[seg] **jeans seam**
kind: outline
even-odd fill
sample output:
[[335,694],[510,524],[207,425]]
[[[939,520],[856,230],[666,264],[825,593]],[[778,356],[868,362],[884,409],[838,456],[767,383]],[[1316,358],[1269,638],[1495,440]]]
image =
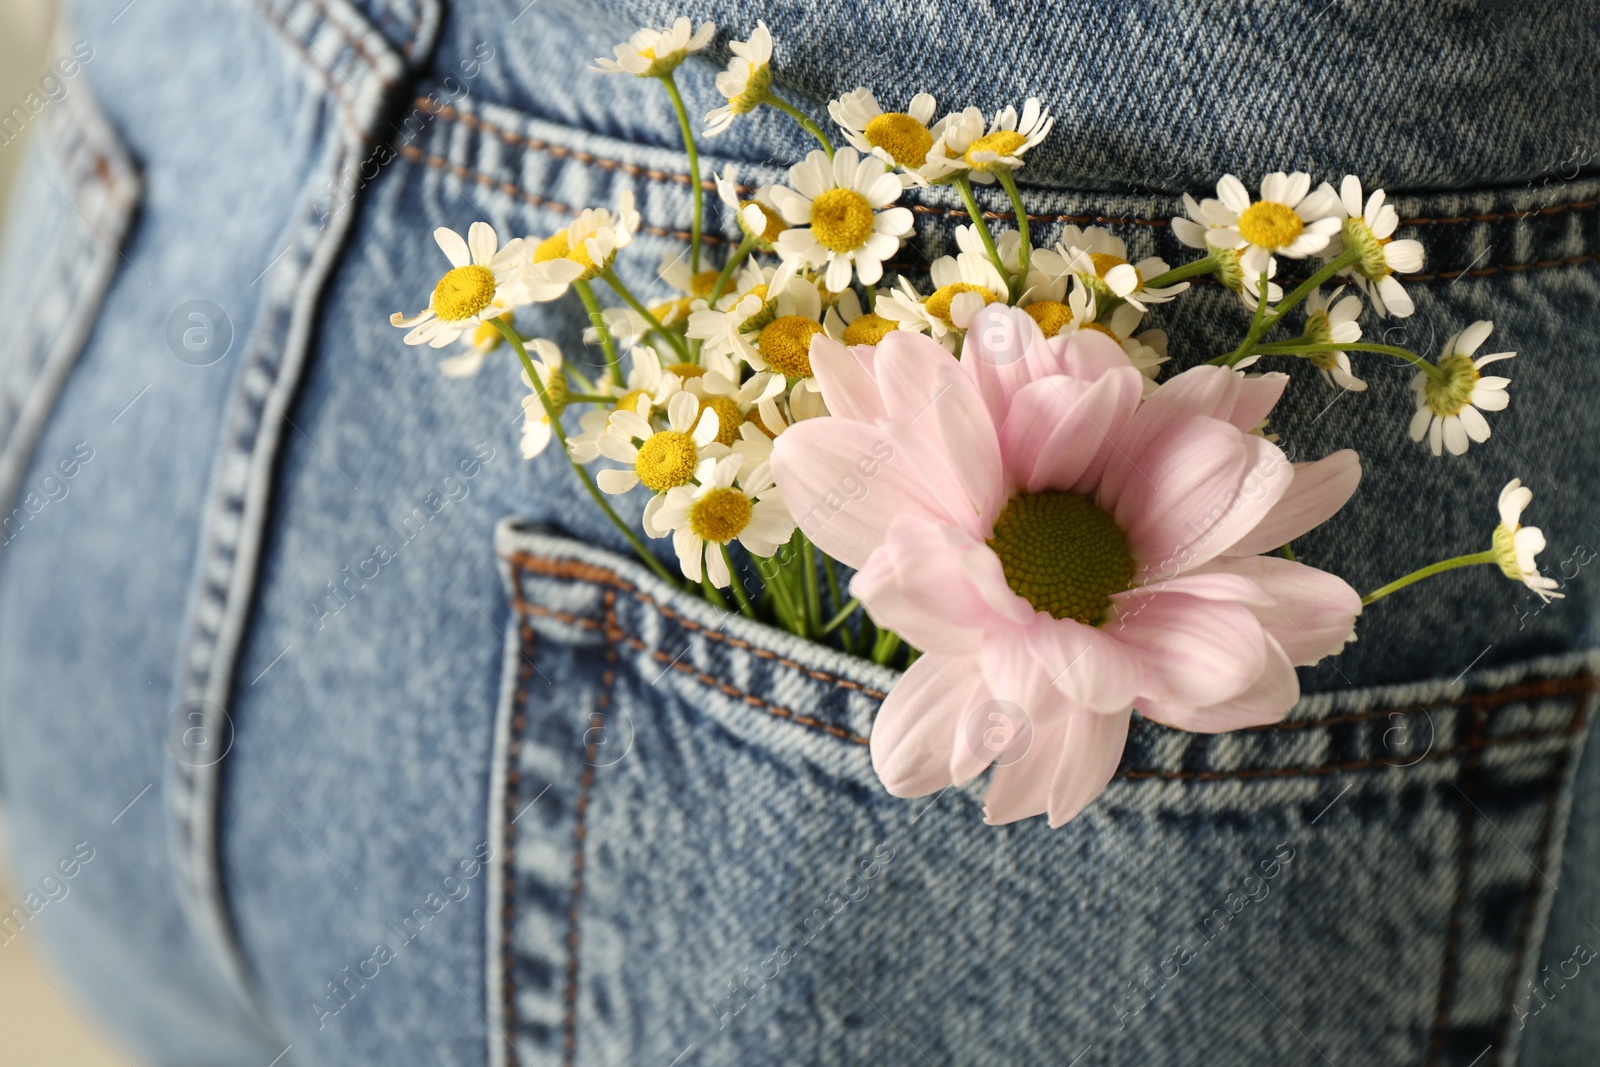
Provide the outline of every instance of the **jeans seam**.
[[[519,649],[521,657],[505,760],[504,814],[505,822],[502,832],[503,859],[500,946],[502,966],[502,1010],[505,1029],[514,1036],[517,1028],[514,938],[516,912],[515,819],[520,802],[521,769],[520,765],[527,720],[529,688],[534,672],[534,657],[537,651],[537,632],[531,624],[528,614],[518,608]],[[514,1038],[506,1042],[509,1047],[507,1067],[518,1067],[520,1056]],[[513,579],[520,585],[522,578],[521,567],[512,562]]]
[[1482,739],[1483,711],[1475,702],[1472,707],[1467,757],[1461,775],[1462,785],[1457,787],[1462,799],[1459,807],[1461,819],[1457,890],[1449,913],[1437,1004],[1427,1061],[1429,1065],[1440,1063],[1451,1009],[1459,954],[1464,907],[1469,896],[1473,853],[1473,834],[1476,810],[1472,797],[1478,776],[1479,750],[1473,743]]

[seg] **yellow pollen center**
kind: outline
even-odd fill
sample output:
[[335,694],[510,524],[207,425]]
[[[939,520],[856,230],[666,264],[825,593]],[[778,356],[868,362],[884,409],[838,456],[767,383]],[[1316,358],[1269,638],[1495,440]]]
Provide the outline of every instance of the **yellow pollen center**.
[[944,286],[936,290],[927,300],[924,306],[928,313],[952,328],[956,328],[951,316],[951,306],[956,296],[967,292],[982,294],[986,304],[998,301],[1002,298],[985,287],[971,283],[959,282]]
[[693,297],[685,297],[680,299],[663,303],[650,308],[650,312],[664,325],[670,327],[686,325],[687,319],[692,309]]
[[532,256],[532,262],[537,263],[542,263],[566,257],[568,250],[568,242],[566,230],[562,230],[538,243]]
[[496,321],[503,322],[508,325],[513,325],[514,319],[513,313],[508,312],[497,319],[481,323],[472,333],[471,340],[473,347],[480,347],[487,351],[493,351],[503,342],[504,338],[500,331],[495,325]]
[[863,195],[851,189],[833,187],[816,197],[812,204],[811,225],[812,233],[823,246],[834,252],[852,251],[862,246],[873,233],[874,219],[871,205]]
[[695,364],[679,362],[668,365],[667,370],[682,379],[698,378],[705,374],[705,367]]
[[1284,247],[1294,242],[1304,232],[1304,223],[1293,209],[1273,201],[1260,201],[1253,204],[1240,215],[1238,226],[1241,236],[1252,245],[1269,250]]
[[897,328],[897,322],[878,315],[872,311],[859,316],[848,325],[843,332],[843,342],[847,345],[876,345],[890,332]]
[[1066,304],[1056,301],[1037,301],[1022,308],[1037,323],[1046,338],[1054,337],[1072,323],[1074,317],[1072,311]]
[[906,113],[883,113],[869,121],[863,131],[865,139],[873,146],[884,149],[898,165],[910,168],[922,166],[933,143],[932,134],[924,124]]
[[1002,158],[1008,157],[1025,144],[1027,139],[1017,131],[999,130],[976,139],[965,152],[965,160],[972,169],[987,171],[997,164],[997,160],[976,161],[975,156],[980,153],[992,153]]
[[641,445],[635,463],[635,470],[644,485],[657,492],[664,492],[677,486],[688,484],[692,479],[697,458],[697,451],[694,441],[688,434],[671,431],[661,431],[653,435]]
[[440,280],[433,294],[432,307],[439,318],[448,321],[457,321],[469,318],[488,306],[494,298],[496,288],[493,274],[488,268],[476,263],[450,269]]
[[[1127,260],[1109,253],[1091,253],[1090,258],[1093,264],[1096,274],[1100,278],[1104,278],[1109,272],[1117,267],[1128,264]],[[1135,269],[1135,276],[1138,282],[1138,286],[1142,287],[1144,279]]]
[[708,408],[715,411],[718,417],[718,431],[715,442],[729,447],[739,438],[738,429],[745,419],[737,403],[733,398],[724,395],[700,399],[700,411],[704,412]]
[[753,509],[749,498],[740,491],[725,487],[717,487],[708,491],[690,506],[688,518],[691,531],[707,541],[725,544],[733,539],[749,524]]
[[988,544],[998,556],[1009,587],[1038,611],[1093,626],[1105,622],[1113,594],[1129,589],[1137,566],[1128,548],[1126,536],[1112,517],[1085,495],[1049,490],[1038,493],[1022,493],[1009,500],[997,519]]
[[762,329],[756,342],[761,355],[771,368],[789,378],[806,378],[812,375],[809,353],[812,338],[823,330],[819,323],[803,316],[790,315],[777,318]]
[[618,399],[612,410],[617,411],[636,411],[638,400],[649,395],[643,390],[635,389],[627,392]]
[[709,296],[720,274],[718,270],[705,270],[696,274],[691,278],[689,291],[692,296],[704,298]]
[[1120,340],[1112,330],[1104,324],[1096,322],[1091,323],[1085,323],[1080,326],[1080,329],[1099,332],[1115,340],[1120,344]]
[[[741,210],[753,205],[759,209],[764,220],[764,229],[756,236],[769,243],[775,242],[778,237],[786,227],[781,216],[766,205],[756,201],[745,201],[740,203]],[[740,220],[741,228],[745,227],[741,212]]]
[[1477,383],[1481,375],[1470,356],[1455,354],[1440,361],[1439,368],[1444,371],[1445,379],[1442,383],[1430,375],[1424,382],[1424,398],[1431,409],[1440,417],[1456,416],[1470,402]]

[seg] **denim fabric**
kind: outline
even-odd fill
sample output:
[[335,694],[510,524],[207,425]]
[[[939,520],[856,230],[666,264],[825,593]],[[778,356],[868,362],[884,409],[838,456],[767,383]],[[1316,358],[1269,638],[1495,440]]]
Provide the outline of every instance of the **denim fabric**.
[[[1284,165],[1393,183],[1406,234],[1429,242],[1414,319],[1367,328],[1427,352],[1471,318],[1494,318],[1498,347],[1514,348],[1512,404],[1467,460],[1439,461],[1405,438],[1410,374],[1378,367],[1365,397],[1337,399],[1315,375],[1297,375],[1278,420],[1296,457],[1359,444],[1367,478],[1347,512],[1296,547],[1364,589],[1488,538],[1498,486],[1521,475],[1569,597],[1542,609],[1488,567],[1456,574],[1372,611],[1347,655],[1301,675],[1308,696],[1281,727],[1208,739],[1137,722],[1121,772],[1105,796],[1065,830],[980,825],[974,787],[911,803],[882,793],[863,744],[891,673],[665,592],[629,560],[556,455],[519,459],[516,370],[498,357],[475,380],[446,380],[382,318],[424,302],[441,263],[429,231],[485,218],[506,233],[549,234],[579,208],[636,193],[646,228],[622,268],[641,291],[686,237],[689,179],[654,87],[582,70],[629,28],[575,2],[481,4],[83,2],[72,34],[96,48],[72,93],[45,113],[0,270],[0,488],[13,499],[0,560],[0,764],[18,883],[34,884],[81,840],[96,849],[66,898],[28,918],[118,1042],[163,1064],[888,1062],[1195,1062],[1592,1063],[1600,986],[1588,969],[1532,992],[1600,930],[1600,762],[1584,746],[1592,703],[1596,459],[1584,399],[1599,392],[1600,180],[1569,143],[1595,93],[1582,61],[1594,7],[1133,6],[1025,14],[1027,34],[897,2],[850,21],[797,6],[703,12],[742,32],[767,15],[803,107],[864,80],[894,101],[931,79],[950,105],[1037,92],[1065,116],[1053,150],[1022,172],[1041,244],[1067,223],[1106,223],[1142,254],[1180,255],[1166,224],[1177,189]],[[1213,354],[1243,326],[1236,298],[1209,286],[1162,314],[1181,366]],[[804,145],[763,115],[711,143],[707,166],[766,182]],[[914,197],[919,230],[897,265],[911,273],[953,245],[954,199],[938,191]],[[537,307],[523,324],[584,360],[576,307]],[[691,99],[707,100],[713,63],[695,60],[682,78]],[[1289,113],[1262,125],[1240,101],[1263,98]],[[1140,27],[1138,50],[1111,47],[1109,26]],[[1199,96],[1213,70],[1232,71],[1229,91]],[[1576,111],[1545,107],[1545,73]],[[712,207],[715,252],[735,233]]]

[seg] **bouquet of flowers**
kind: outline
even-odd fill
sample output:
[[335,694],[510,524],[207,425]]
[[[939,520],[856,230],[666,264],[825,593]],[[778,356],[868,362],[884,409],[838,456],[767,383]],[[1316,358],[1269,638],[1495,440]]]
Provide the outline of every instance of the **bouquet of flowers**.
[[[871,732],[872,763],[891,794],[919,797],[992,771],[985,815],[994,824],[1042,814],[1061,826],[1103,790],[1119,762],[1133,710],[1176,729],[1217,732],[1277,722],[1300,697],[1295,668],[1341,652],[1366,605],[1447,568],[1490,563],[1546,599],[1562,595],[1537,566],[1543,535],[1519,521],[1533,494],[1515,479],[1503,489],[1489,548],[1437,562],[1363,596],[1336,575],[1295,557],[1292,542],[1334,515],[1357,490],[1362,467],[1356,450],[1290,463],[1267,426],[1295,365],[1314,366],[1335,390],[1364,391],[1358,363],[1376,354],[1414,364],[1416,407],[1408,433],[1436,454],[1460,455],[1492,433],[1485,414],[1506,408],[1510,379],[1485,370],[1515,353],[1481,354],[1492,323],[1468,323],[1435,358],[1362,339],[1361,311],[1404,318],[1414,307],[1397,275],[1421,268],[1422,244],[1393,238],[1398,213],[1354,176],[1315,188],[1307,173],[1265,175],[1257,198],[1232,174],[1171,224],[1191,261],[1131,260],[1125,243],[1105,229],[1067,226],[1053,247],[1034,247],[1016,175],[1055,121],[1037,99],[988,115],[973,107],[943,115],[927,93],[890,112],[864,87],[828,104],[844,146],[773,90],[774,41],[764,24],[734,43],[703,135],[714,136],[759,107],[789,114],[819,145],[778,184],[751,189],[722,174],[713,189],[743,237],[719,265],[701,247],[707,187],[675,68],[711,43],[716,28],[680,17],[669,29],[639,31],[594,69],[659,81],[677,113],[695,192],[690,247],[658,271],[671,296],[636,296],[613,269],[641,224],[631,199],[583,211],[561,232],[502,241],[486,222],[434,233],[449,265],[420,314],[392,317],[410,345],[465,346],[441,365],[447,376],[473,374],[503,342],[522,364],[525,458],[557,442],[596,504],[661,580],[794,634],[904,669]],[[1239,295],[1243,335],[1235,348],[1170,373],[1167,336],[1143,320],[1205,277]],[[932,262],[928,281],[885,280],[885,263],[913,231],[907,189],[952,186],[971,219],[955,233],[959,252]],[[520,335],[517,308],[573,295],[584,304],[605,363],[592,378],[551,340]],[[998,183],[1012,202],[1015,228],[999,231],[975,200],[973,185]],[[609,497],[648,493],[638,530],[617,516]],[[1275,280],[1280,258],[1305,264],[1310,273],[1287,293]],[[670,536],[682,576],[670,572],[646,542]],[[1008,708],[999,737],[976,709]],[[602,308],[599,288],[621,301]]]

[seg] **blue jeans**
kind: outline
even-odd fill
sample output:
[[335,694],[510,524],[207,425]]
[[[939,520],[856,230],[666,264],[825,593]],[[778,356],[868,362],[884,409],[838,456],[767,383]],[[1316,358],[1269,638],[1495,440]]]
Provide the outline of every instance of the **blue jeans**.
[[[1544,607],[1486,567],[1458,573],[1372,610],[1350,652],[1301,675],[1306,697],[1280,726],[1219,736],[1184,735],[1136,718],[1121,771],[1103,796],[1068,827],[981,825],[977,784],[909,803],[883,792],[865,746],[891,671],[712,609],[632,563],[556,454],[519,459],[516,367],[498,356],[476,379],[448,380],[382,320],[416,304],[438,273],[430,230],[486,218],[504,233],[548,235],[579,209],[636,194],[645,228],[621,268],[641,292],[686,238],[690,188],[670,111],[655,85],[583,70],[663,4],[405,1],[80,2],[52,89],[1,128],[34,136],[0,268],[0,775],[23,900],[1,903],[0,944],[36,928],[82,1003],[127,1051],[163,1064],[1068,1063],[1592,1064],[1600,999],[1600,756],[1585,747],[1596,685],[1590,560],[1600,537],[1590,398],[1600,394],[1600,179],[1594,167],[1593,6],[1069,5],[993,16],[890,0],[861,17],[800,7],[699,9],[738,37],[765,16],[778,39],[778,90],[818,118],[828,97],[867,82],[892,107],[918,89],[992,109],[1036,93],[1063,117],[1021,174],[1041,245],[1066,223],[1109,225],[1139,253],[1184,259],[1167,226],[1179,192],[1283,167],[1384,185],[1429,254],[1412,319],[1367,328],[1425,353],[1478,317],[1515,350],[1513,403],[1466,461],[1439,461],[1408,439],[1409,373],[1377,367],[1367,395],[1340,401],[1316,375],[1298,374],[1279,412],[1296,459],[1358,445],[1368,474],[1352,506],[1296,549],[1366,590],[1437,557],[1484,548],[1504,481],[1527,481],[1567,598]],[[805,142],[768,108],[705,147],[749,184],[777,179]],[[1242,326],[1237,298],[1211,286],[1162,315],[1180,367],[1220,351]],[[911,273],[952,246],[960,205],[940,189],[918,194],[917,232],[896,267]],[[580,309],[541,304],[521,324],[583,360]],[[691,101],[710,100],[713,63],[695,60],[680,77]],[[738,233],[713,207],[715,254]]]

